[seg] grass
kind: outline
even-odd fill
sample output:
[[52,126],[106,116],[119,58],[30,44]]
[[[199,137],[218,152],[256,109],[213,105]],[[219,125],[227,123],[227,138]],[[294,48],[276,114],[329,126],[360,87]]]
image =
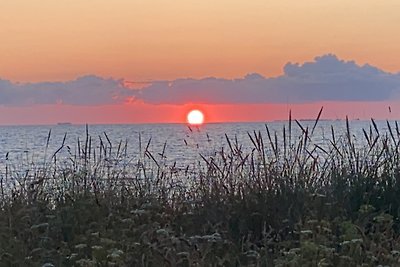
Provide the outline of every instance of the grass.
[[[346,133],[338,135],[332,127],[330,137],[324,145],[315,141],[314,133],[321,114],[322,108],[312,128],[290,118],[280,133],[271,132],[266,124],[265,132],[253,132],[248,134],[253,146],[249,152],[245,152],[238,141],[226,134],[226,146],[210,156],[204,156],[195,169],[178,167],[163,162],[164,152],[156,155],[150,152],[150,142],[140,146],[139,159],[133,163],[129,158],[126,142],[112,143],[108,136],[99,137],[99,145],[95,146],[88,130],[84,141],[78,140],[75,153],[63,142],[59,149],[40,165],[30,165],[30,169],[23,174],[7,162],[7,173],[1,177],[0,216],[0,266],[379,266],[400,266],[400,197],[400,162],[399,158],[400,132],[397,123],[387,123],[387,131],[381,132],[372,119],[370,128],[363,131],[362,142],[367,146],[360,146],[346,119]],[[302,131],[297,137],[294,133],[294,126]],[[67,152],[69,156],[62,159],[61,152]]]

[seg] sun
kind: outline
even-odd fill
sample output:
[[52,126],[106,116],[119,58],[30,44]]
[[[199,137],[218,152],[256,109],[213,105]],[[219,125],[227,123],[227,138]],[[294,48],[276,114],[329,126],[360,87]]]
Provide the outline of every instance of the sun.
[[199,110],[191,110],[187,115],[187,122],[192,125],[199,125],[203,124],[204,120],[204,114]]

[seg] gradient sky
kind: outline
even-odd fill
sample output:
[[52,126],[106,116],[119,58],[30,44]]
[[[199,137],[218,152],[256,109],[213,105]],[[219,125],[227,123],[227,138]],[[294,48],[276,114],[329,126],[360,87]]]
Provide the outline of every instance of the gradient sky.
[[[18,83],[53,81],[69,81],[85,75],[95,75],[131,81],[170,80],[189,77],[199,79],[206,77],[219,77],[229,79],[236,79],[255,72],[267,77],[281,76],[286,63],[311,61],[316,56],[332,53],[345,60],[355,60],[360,66],[367,63],[387,72],[396,73],[400,70],[400,36],[397,31],[400,24],[400,1],[394,0],[377,1],[313,0],[296,1],[292,0],[269,1],[265,0],[240,1],[182,0],[167,1],[161,0],[14,0],[0,2],[0,79]],[[190,103],[175,105],[141,103],[121,104],[89,106],[70,106],[55,104],[12,107],[1,106],[0,124],[52,123],[65,120],[82,123],[117,122],[178,122]],[[299,110],[299,117],[318,113],[320,102],[299,103],[291,105],[274,103],[240,104],[230,103],[207,105],[208,118],[212,121],[257,120],[281,118],[288,109]],[[372,116],[383,117],[388,116],[386,107],[389,103],[372,101],[377,109],[371,114],[371,109],[355,109],[359,106],[365,108],[365,102],[349,105],[347,113],[353,113],[355,117]],[[331,113],[341,118],[343,110],[338,108],[341,103],[325,101],[325,105],[331,106]],[[98,117],[102,110],[116,114],[112,117]],[[301,112],[307,105],[310,111],[307,115]],[[84,117],[69,114],[86,113]],[[44,116],[52,109],[52,116]],[[134,114],[141,113],[140,118]]]

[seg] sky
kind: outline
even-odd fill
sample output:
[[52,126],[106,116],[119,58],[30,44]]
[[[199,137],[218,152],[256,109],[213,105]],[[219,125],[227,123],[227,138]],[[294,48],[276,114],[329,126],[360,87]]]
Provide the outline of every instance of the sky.
[[290,0],[234,0],[204,1],[180,0],[15,0],[0,2],[0,124],[51,124],[63,121],[78,123],[135,123],[184,122],[187,112],[194,107],[204,111],[207,122],[242,121],[267,121],[287,118],[289,109],[297,118],[313,118],[324,105],[323,116],[328,119],[359,118],[400,119],[400,36],[397,32],[400,24],[400,2],[396,0],[377,1],[311,0],[298,1]]

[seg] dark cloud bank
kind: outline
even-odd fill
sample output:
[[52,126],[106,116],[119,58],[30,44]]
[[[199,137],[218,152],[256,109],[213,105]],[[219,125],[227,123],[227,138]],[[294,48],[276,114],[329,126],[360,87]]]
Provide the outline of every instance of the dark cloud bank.
[[172,81],[162,81],[154,82],[145,88],[133,90],[123,86],[123,80],[107,79],[95,76],[85,76],[72,81],[35,83],[20,84],[0,79],[0,105],[14,106],[18,105],[49,104],[60,103],[74,105],[88,105],[109,104],[121,102],[130,97],[152,104],[221,103],[303,103],[319,101],[380,101],[400,99],[400,74],[388,73],[367,64],[362,66],[358,65],[353,61],[345,61],[338,59],[335,55],[330,54],[318,57],[311,62],[307,62],[302,65],[289,63],[284,66],[284,74],[277,77],[267,78],[257,74],[249,74],[243,78],[231,80],[215,78],[195,79],[180,79]]
[[128,91],[122,84],[120,80],[109,79],[105,79],[95,76],[85,76],[72,81],[60,82],[22,83],[13,83],[9,81],[0,79],[0,105],[15,106],[23,105],[46,104],[53,104],[60,103],[74,105],[90,105],[107,104],[121,101],[127,95]]

